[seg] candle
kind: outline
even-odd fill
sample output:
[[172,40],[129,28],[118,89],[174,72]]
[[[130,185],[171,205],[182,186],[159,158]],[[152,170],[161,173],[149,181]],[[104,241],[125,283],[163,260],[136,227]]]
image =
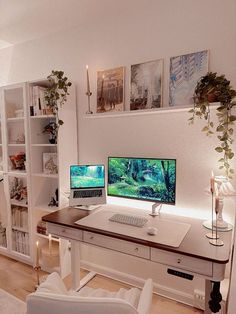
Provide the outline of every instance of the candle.
[[218,214],[219,210],[219,205],[220,201],[219,198],[219,194],[218,189],[216,189],[215,204],[215,213]]
[[49,235],[49,255],[51,255],[52,247],[52,237],[50,233]]
[[39,267],[39,241],[37,241],[36,244],[36,267]]
[[213,170],[212,173],[210,181],[210,187],[211,193],[214,193],[214,189],[215,181]]
[[87,90],[88,96],[90,93],[90,87],[89,78],[88,65],[86,65],[87,75]]

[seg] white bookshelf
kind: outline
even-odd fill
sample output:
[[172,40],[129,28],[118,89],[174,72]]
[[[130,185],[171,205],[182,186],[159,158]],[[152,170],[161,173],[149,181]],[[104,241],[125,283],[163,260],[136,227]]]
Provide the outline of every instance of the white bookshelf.
[[[65,193],[69,188],[69,165],[78,163],[77,144],[77,129],[75,87],[70,87],[67,103],[59,111],[60,117],[64,122],[59,131],[57,144],[49,143],[49,135],[43,132],[44,127],[50,122],[55,121],[55,116],[51,114],[41,114],[39,109],[36,115],[32,115],[32,91],[35,86],[46,87],[48,83],[47,79],[31,82],[1,87],[0,138],[0,175],[5,179],[0,188],[4,186],[4,194],[6,201],[6,224],[4,237],[4,228],[0,225],[0,253],[7,255],[19,260],[35,265],[36,251],[36,241],[39,241],[40,252],[45,252],[49,243],[49,238],[47,234],[37,233],[37,226],[43,216],[68,205],[68,199],[64,197]],[[40,260],[40,266],[45,270],[58,270],[63,278],[70,272],[68,260],[70,256],[69,242],[65,240],[51,239],[57,243],[54,248],[54,253],[58,247],[58,264],[48,266],[43,262],[48,260],[41,253]],[[52,154],[57,154],[57,171],[49,174],[44,161]],[[27,199],[22,200],[12,192],[15,181],[27,189]],[[14,166],[15,156],[25,156],[25,161],[22,169]],[[58,206],[50,206],[53,197],[56,198],[55,190],[58,190]]]
[[27,87],[25,83],[2,87],[1,90],[1,147],[0,154],[2,161],[2,167],[4,182],[3,181],[4,195],[4,200],[1,200],[2,210],[6,214],[0,216],[5,216],[6,234],[6,245],[0,246],[1,253],[11,256],[20,260],[30,262],[31,260],[31,249],[30,245],[31,231],[30,224],[31,210],[28,204],[30,197],[29,187],[30,183],[29,162],[29,143],[27,119]]

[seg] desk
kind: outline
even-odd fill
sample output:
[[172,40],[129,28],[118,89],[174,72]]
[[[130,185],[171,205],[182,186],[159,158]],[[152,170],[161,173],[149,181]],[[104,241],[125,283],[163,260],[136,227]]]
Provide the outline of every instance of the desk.
[[[187,274],[199,276],[205,278],[205,314],[215,313],[220,300],[219,287],[220,289],[220,281],[224,279],[225,267],[229,260],[231,248],[231,241],[232,233],[228,232],[220,233],[220,237],[225,243],[223,247],[216,247],[209,244],[209,240],[204,235],[208,232],[202,225],[203,220],[177,216],[161,213],[161,217],[168,219],[172,219],[177,222],[183,222],[191,225],[190,229],[178,248],[158,244],[151,241],[151,236],[149,241],[95,228],[77,224],[75,222],[93,213],[73,208],[66,208],[57,211],[43,217],[42,220],[46,222],[48,233],[71,241],[71,265],[73,280],[73,289],[79,287],[80,283],[79,272],[80,268],[79,257],[79,243],[81,242],[106,248],[135,256],[141,258],[166,265],[172,269]],[[106,209],[110,207],[114,211],[119,212],[119,206],[106,205]],[[210,299],[210,297],[211,290],[213,293]]]

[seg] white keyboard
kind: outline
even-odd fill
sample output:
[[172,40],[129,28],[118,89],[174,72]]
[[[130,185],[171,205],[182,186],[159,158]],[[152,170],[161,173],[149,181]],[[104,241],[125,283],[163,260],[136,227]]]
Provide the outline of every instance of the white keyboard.
[[111,221],[116,222],[118,223],[130,225],[138,227],[143,227],[146,223],[149,220],[143,217],[139,217],[130,215],[120,214],[114,214],[113,216],[108,219]]

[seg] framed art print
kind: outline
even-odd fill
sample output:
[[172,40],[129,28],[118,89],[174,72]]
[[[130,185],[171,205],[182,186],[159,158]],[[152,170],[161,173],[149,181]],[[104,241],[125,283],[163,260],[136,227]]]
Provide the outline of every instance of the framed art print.
[[57,153],[43,153],[43,172],[46,174],[57,174],[58,172],[58,162]]
[[119,112],[124,110],[124,67],[120,67],[112,69],[97,72],[97,113],[112,112]]
[[193,104],[193,98],[194,90],[198,80],[208,72],[208,49],[203,51],[197,52],[178,56],[170,58],[170,66],[169,89],[169,106],[185,106]]
[[133,65],[131,65],[131,80],[130,103],[130,110],[136,110],[153,109],[158,108],[162,106],[162,91],[163,69],[163,61],[161,58],[160,60],[156,60],[142,63]]

